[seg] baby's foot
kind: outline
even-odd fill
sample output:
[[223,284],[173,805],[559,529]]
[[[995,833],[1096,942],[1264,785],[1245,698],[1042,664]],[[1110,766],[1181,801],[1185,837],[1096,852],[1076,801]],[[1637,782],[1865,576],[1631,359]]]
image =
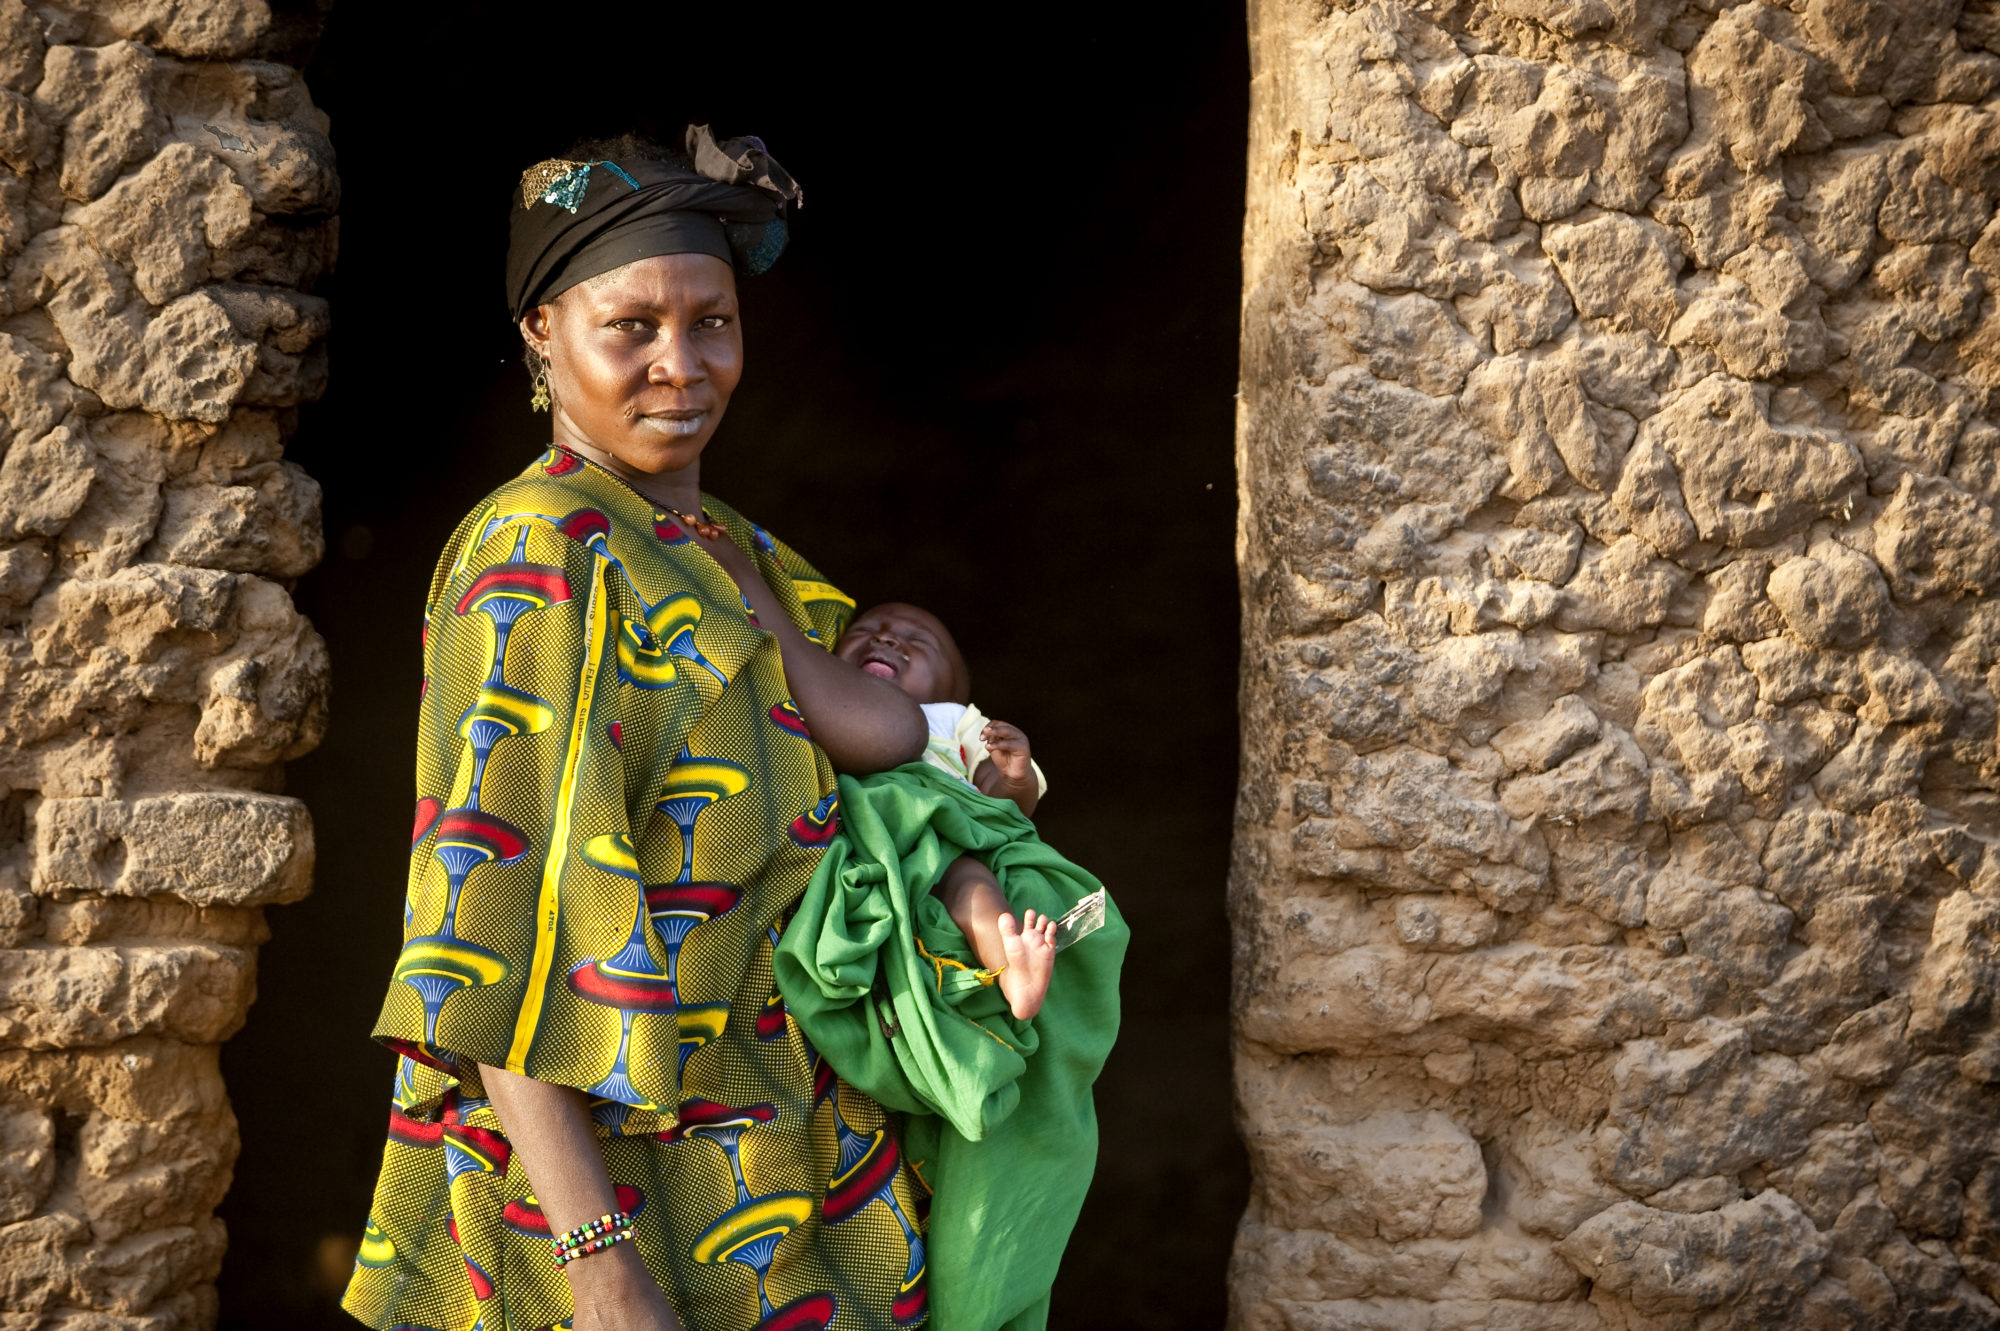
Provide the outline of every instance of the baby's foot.
[[998,982],[1015,1018],[1025,1020],[1034,1017],[1043,1005],[1055,960],[1055,919],[1028,909],[1018,927],[1011,913],[1002,913],[997,921],[1007,962]]

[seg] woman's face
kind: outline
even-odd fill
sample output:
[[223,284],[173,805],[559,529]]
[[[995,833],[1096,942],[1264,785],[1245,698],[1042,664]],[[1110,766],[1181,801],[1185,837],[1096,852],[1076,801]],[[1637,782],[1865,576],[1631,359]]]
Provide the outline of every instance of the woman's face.
[[705,254],[674,254],[636,261],[566,290],[552,303],[536,307],[521,320],[522,333],[545,359],[554,406],[556,440],[579,439],[650,475],[681,470],[696,461],[718,425],[741,375],[743,354],[733,268],[724,260]]

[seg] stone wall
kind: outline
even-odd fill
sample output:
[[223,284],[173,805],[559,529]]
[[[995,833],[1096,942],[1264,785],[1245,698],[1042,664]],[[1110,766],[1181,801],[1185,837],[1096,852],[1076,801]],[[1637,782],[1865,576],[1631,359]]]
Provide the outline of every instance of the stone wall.
[[1257,1180],[1232,1269],[1234,1325],[1251,1328],[1994,1328],[2000,1318],[2000,754],[2000,526],[2000,14],[1989,0],[1252,0],[1253,91],[1241,387],[1244,770],[1233,889],[1238,1105]]
[[327,303],[307,293],[333,260],[337,185],[326,126],[292,66],[269,59],[282,42],[265,0],[112,0],[85,6],[0,1],[0,717],[0,1328],[159,1331],[212,1324],[223,1232],[211,1212],[228,1185],[238,1139],[216,1058],[252,998],[263,905],[299,898],[309,887],[313,837],[303,806],[279,794],[282,761],[311,749],[323,728],[328,669],[323,644],[292,606],[287,584],[321,556],[317,486],[280,455],[297,406],[322,391]]

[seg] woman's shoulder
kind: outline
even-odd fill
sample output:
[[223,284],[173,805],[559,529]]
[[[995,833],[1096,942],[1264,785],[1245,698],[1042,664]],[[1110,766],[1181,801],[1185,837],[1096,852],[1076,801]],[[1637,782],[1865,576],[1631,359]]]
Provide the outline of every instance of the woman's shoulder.
[[448,540],[436,566],[431,592],[433,601],[469,575],[523,559],[531,544],[539,561],[586,561],[594,554],[608,554],[608,541],[617,525],[652,525],[651,509],[623,487],[606,487],[588,466],[572,454],[551,447],[521,472],[495,488],[461,520]]
[[702,496],[704,508],[718,521],[731,528],[746,531],[754,547],[768,558],[774,561],[795,580],[802,578],[824,580],[823,574],[792,546],[725,501],[705,491]]
[[739,524],[749,534],[753,546],[786,576],[804,611],[814,626],[814,635],[830,645],[841,633],[854,614],[856,602],[792,546],[725,502],[704,493],[704,504],[717,520],[732,526]]

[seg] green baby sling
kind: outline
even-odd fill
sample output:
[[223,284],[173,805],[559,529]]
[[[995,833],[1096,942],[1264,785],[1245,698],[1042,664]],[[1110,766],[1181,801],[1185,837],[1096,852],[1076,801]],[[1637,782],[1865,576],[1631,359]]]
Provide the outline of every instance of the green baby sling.
[[1102,884],[1042,842],[1019,809],[920,762],[882,774],[838,778],[840,825],[774,953],[776,984],[802,1030],[838,1074],[887,1108],[908,1114],[903,1149],[933,1192],[928,1233],[929,1325],[936,1331],[1040,1331],[1047,1323],[1050,1290],[1095,1167],[1097,1128],[1091,1090],[1116,1036],[1119,1017],[1118,978],[1129,932],[1108,900],[1104,927],[1059,954],[1041,1013],[1026,1023],[1013,1018],[997,985],[982,982],[976,957],[931,890],[954,859],[970,854],[991,868],[1016,915],[1029,908],[1058,918]]

